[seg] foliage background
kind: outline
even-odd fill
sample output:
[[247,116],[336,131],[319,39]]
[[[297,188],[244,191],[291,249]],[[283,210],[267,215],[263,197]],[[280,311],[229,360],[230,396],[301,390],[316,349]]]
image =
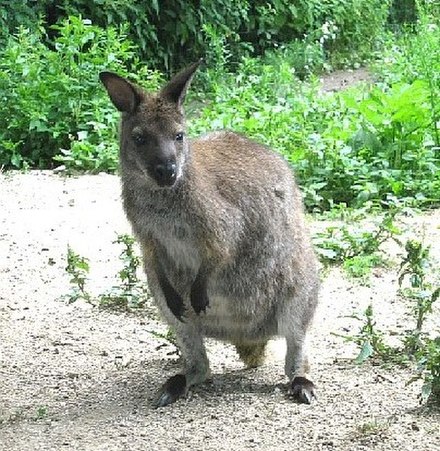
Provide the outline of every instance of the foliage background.
[[[437,204],[439,195],[439,147],[440,39],[438,2],[424,1],[418,10],[414,1],[345,0],[257,1],[240,0],[144,2],[140,0],[52,1],[0,0],[0,165],[7,168],[52,167],[63,164],[70,170],[113,171],[117,169],[117,117],[96,77],[101,70],[113,70],[140,83],[147,89],[153,89],[178,68],[204,54],[206,66],[198,75],[188,103],[192,135],[216,128],[230,128],[241,131],[281,152],[292,165],[304,190],[307,207],[311,210],[326,210],[337,204],[360,206],[371,200],[381,202],[396,198],[427,205]],[[316,74],[339,67],[353,67],[374,63],[377,83],[373,86],[354,88],[342,94],[323,95],[318,88]]]
[[322,34],[322,25],[326,22],[337,27],[340,32],[335,40],[325,50],[331,53],[337,51],[350,55],[357,51],[361,57],[370,52],[383,28],[389,14],[389,0],[299,0],[295,2],[288,0],[221,0],[214,2],[207,0],[155,0],[147,2],[140,0],[10,0],[1,0],[0,5],[1,9],[0,22],[2,33],[13,33],[20,24],[31,29],[36,29],[36,16],[44,18],[49,42],[57,33],[49,27],[71,15],[80,16],[91,20],[93,24],[103,28],[128,23],[128,35],[139,47],[140,57],[152,67],[173,72],[196,55],[210,55],[209,34],[204,31],[207,27],[223,37],[236,58],[245,55],[261,55],[265,50],[308,37],[319,38]]

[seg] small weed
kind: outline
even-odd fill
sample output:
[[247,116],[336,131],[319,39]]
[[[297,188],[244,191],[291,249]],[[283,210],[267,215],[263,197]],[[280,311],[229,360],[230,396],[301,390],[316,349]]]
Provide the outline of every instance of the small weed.
[[[398,280],[401,294],[406,298],[415,301],[413,308],[414,315],[416,320],[416,326],[405,339],[405,347],[408,353],[414,354],[419,350],[422,345],[421,341],[422,337],[422,328],[428,314],[432,312],[432,307],[434,303],[440,296],[440,287],[434,287],[428,280],[428,272],[430,267],[429,258],[429,247],[425,247],[422,243],[416,240],[408,240],[405,247],[407,253],[400,266],[400,274]],[[409,277],[410,287],[402,289],[402,285],[406,277]]]
[[384,260],[382,256],[375,254],[370,255],[361,255],[355,256],[344,261],[342,267],[350,277],[355,278],[361,279],[366,281],[370,275],[373,268],[380,266],[384,264]]
[[431,398],[434,402],[440,403],[440,336],[438,336],[434,339],[425,339],[423,346],[416,354],[416,356],[418,363],[418,373],[409,383],[422,378],[424,382],[421,389],[420,398],[421,402],[424,402]]
[[[370,304],[362,316],[352,315],[356,319],[362,321],[363,325],[356,335],[345,335],[334,334],[358,345],[361,350],[355,360],[359,364],[374,356],[380,357],[384,361],[407,364],[414,359],[417,363],[417,374],[408,383],[421,379],[424,381],[420,396],[422,403],[429,398],[440,402],[440,335],[433,339],[428,337],[423,331],[423,327],[428,315],[432,312],[433,303],[440,297],[440,287],[433,286],[428,279],[430,265],[429,254],[429,248],[416,240],[408,240],[405,246],[406,254],[400,266],[399,285],[401,294],[408,299],[416,301],[412,309],[415,322],[414,328],[409,331],[403,339],[403,347],[391,347],[384,343],[382,331],[377,329],[372,306]],[[402,289],[402,284],[407,277],[409,279],[410,287]]]
[[103,307],[123,309],[130,309],[142,307],[148,295],[147,287],[137,278],[137,271],[140,265],[140,258],[136,254],[134,249],[135,239],[127,234],[117,235],[117,238],[113,244],[122,244],[124,247],[119,257],[123,265],[122,269],[116,274],[121,283],[113,287],[109,293],[101,294],[95,299],[87,291],[85,287],[90,268],[88,259],[77,254],[68,246],[66,271],[71,277],[70,282],[73,286],[72,291],[68,296],[70,302],[74,302],[79,299],[83,299],[92,304],[98,304]]
[[[148,289],[144,283],[138,279],[137,272],[142,261],[135,251],[135,241],[132,236],[125,234],[117,235],[117,237],[113,244],[123,245],[123,249],[119,257],[123,265],[122,269],[117,273],[120,283],[112,288],[110,292],[105,294],[101,294],[95,299],[86,291],[85,286],[89,269],[89,263],[87,258],[79,256],[69,246],[67,256],[68,263],[66,270],[71,277],[70,282],[73,286],[72,293],[68,295],[69,302],[74,302],[79,299],[83,299],[90,303],[101,307],[122,310],[130,310],[139,309],[145,306],[145,302],[149,297]],[[172,329],[168,329],[166,333],[154,331],[149,331],[152,335],[165,341],[177,347],[175,334]]]
[[[407,335],[404,340],[404,348],[407,353],[415,358],[418,366],[416,375],[410,382],[420,379],[424,380],[420,396],[422,403],[430,397],[440,402],[440,335],[434,339],[427,337],[423,330],[427,315],[431,313],[434,302],[440,297],[440,287],[432,284],[429,279],[430,268],[429,247],[416,240],[408,240],[405,246],[406,254],[400,266],[399,285],[401,294],[406,298],[414,301],[413,309],[416,325]],[[401,289],[405,278],[409,279],[410,287]]]
[[137,271],[140,265],[140,257],[135,253],[134,248],[135,241],[133,237],[127,234],[119,235],[114,243],[124,245],[124,248],[120,255],[120,259],[123,263],[123,269],[119,272],[119,276],[124,288],[124,291],[131,292],[136,286],[139,282],[137,275]]
[[101,306],[106,307],[131,309],[135,308],[139,308],[143,306],[148,296],[146,286],[137,278],[137,272],[141,262],[139,257],[136,253],[134,249],[135,242],[134,238],[126,234],[122,234],[117,237],[113,244],[119,244],[124,246],[119,258],[123,264],[122,268],[118,273],[118,277],[121,283],[113,288],[110,293],[99,296],[99,302]]
[[362,209],[352,215],[350,220],[351,224],[345,224],[337,226],[330,226],[323,232],[317,233],[314,237],[314,243],[321,260],[325,265],[334,264],[342,264],[344,268],[351,277],[366,278],[371,272],[371,268],[385,264],[384,257],[380,254],[380,246],[389,239],[399,242],[396,236],[400,234],[400,230],[395,224],[395,217],[399,210],[395,208],[384,214],[376,224],[372,225],[360,226],[359,221],[366,215],[366,210]]
[[67,264],[66,271],[70,276],[70,282],[72,286],[72,291],[68,296],[69,302],[74,302],[79,299],[83,299],[90,302],[91,298],[90,294],[86,291],[85,286],[89,270],[89,264],[88,259],[77,254],[68,245],[67,254]]
[[391,354],[392,348],[385,344],[383,338],[383,333],[376,328],[376,323],[374,319],[373,306],[370,304],[364,312],[362,316],[356,315],[350,316],[364,323],[363,324],[357,335],[347,335],[333,334],[342,337],[345,341],[354,342],[361,349],[358,355],[355,359],[355,363],[360,364],[364,363],[369,358],[375,355],[384,358],[388,358]]
[[46,406],[39,406],[35,415],[34,420],[40,420],[46,418],[48,415],[48,410]]
[[357,431],[360,435],[364,436],[368,436],[375,435],[382,433],[389,429],[389,423],[386,421],[381,421],[374,417],[369,421],[367,421],[356,426]]

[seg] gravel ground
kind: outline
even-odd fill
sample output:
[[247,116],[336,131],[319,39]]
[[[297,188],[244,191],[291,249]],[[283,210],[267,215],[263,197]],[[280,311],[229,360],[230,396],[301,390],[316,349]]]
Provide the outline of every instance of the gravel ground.
[[[80,254],[89,258],[91,263],[90,288],[94,293],[101,293],[114,283],[113,274],[117,273],[119,248],[112,242],[117,234],[130,231],[122,211],[117,177],[109,175],[66,177],[42,171],[38,172],[0,174],[0,450],[60,450],[289,450],[299,447],[303,450],[440,450],[440,414],[418,404],[419,383],[405,386],[412,374],[410,369],[378,366],[368,363],[358,367],[352,361],[357,349],[332,333],[356,333],[360,324],[348,316],[361,311],[372,301],[379,325],[394,334],[408,328],[408,309],[396,295],[396,270],[376,270],[370,287],[346,279],[337,269],[326,274],[321,293],[320,305],[310,337],[310,350],[314,380],[318,387],[318,400],[311,406],[297,404],[285,396],[285,380],[283,374],[283,342],[273,341],[266,364],[257,369],[245,370],[230,345],[207,341],[214,378],[174,405],[154,410],[150,406],[154,393],[167,376],[178,371],[179,365],[173,346],[151,335],[150,330],[162,330],[163,326],[144,315],[101,310],[83,302],[68,304],[63,296],[69,292],[69,280],[64,270],[67,244]],[[440,260],[440,209],[404,220],[414,232],[424,231],[425,240],[431,243],[433,256]],[[440,329],[437,310],[429,327]],[[312,228],[323,226],[312,222]]]

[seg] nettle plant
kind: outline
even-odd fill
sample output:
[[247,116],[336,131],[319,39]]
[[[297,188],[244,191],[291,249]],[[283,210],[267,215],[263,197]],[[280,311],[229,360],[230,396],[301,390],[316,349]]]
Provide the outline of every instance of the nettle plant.
[[364,182],[360,179],[358,185],[368,187],[367,182],[371,184],[366,190],[365,197],[373,189],[380,197],[387,193],[402,197],[420,194],[435,197],[435,193],[440,182],[436,170],[440,164],[435,146],[431,146],[431,137],[430,130],[432,122],[429,85],[425,81],[417,80],[412,83],[399,83],[389,87],[374,86],[368,91],[363,93],[358,90],[349,90],[341,94],[344,105],[359,114],[360,125],[358,130],[351,140],[351,145],[360,159],[366,161],[370,169],[369,177]]
[[112,243],[124,246],[119,257],[122,264],[122,268],[118,273],[118,278],[120,283],[112,288],[109,293],[99,295],[99,304],[104,307],[120,307],[130,309],[143,307],[149,295],[145,283],[139,280],[138,275],[138,270],[141,264],[140,258],[137,254],[135,248],[135,240],[132,236],[125,234],[117,235],[117,239]]
[[[407,299],[413,301],[413,311],[416,323],[414,329],[405,337],[405,348],[409,353],[414,354],[418,352],[423,345],[423,326],[428,315],[432,313],[433,305],[440,296],[440,287],[436,287],[434,283],[430,279],[429,274],[432,266],[429,257],[429,247],[424,246],[422,242],[415,240],[408,240],[405,246],[406,255],[400,265],[400,272],[398,281],[401,295]],[[409,282],[409,286],[403,286],[407,279]]]
[[125,234],[117,235],[117,237],[113,244],[118,244],[123,246],[122,250],[119,257],[122,263],[122,267],[117,275],[119,283],[111,288],[109,292],[94,297],[86,288],[86,284],[89,276],[90,268],[89,259],[75,253],[68,245],[66,271],[70,277],[70,283],[72,287],[71,293],[67,297],[70,303],[82,299],[90,303],[101,307],[120,308],[131,310],[143,307],[149,295],[145,283],[138,278],[137,274],[141,261],[135,249],[135,241],[132,236]]
[[[421,400],[425,401],[430,397],[440,403],[440,335],[434,338],[430,337],[424,328],[426,320],[433,312],[434,303],[440,298],[440,281],[432,278],[432,262],[429,255],[429,248],[417,240],[408,240],[405,246],[406,254],[401,263],[400,268],[399,283],[401,296],[413,302],[412,310],[415,322],[415,326],[409,331],[404,339],[404,348],[407,353],[415,358],[417,365],[417,374],[410,382],[420,379],[424,381],[421,392]],[[405,280],[409,280],[409,286],[403,287]]]
[[67,265],[65,269],[71,279],[69,281],[72,287],[71,291],[67,296],[69,302],[74,302],[80,299],[91,301],[91,296],[88,292],[85,287],[90,268],[88,259],[74,252],[70,246],[67,247]]
[[324,265],[341,265],[350,276],[367,281],[373,267],[384,265],[386,261],[381,248],[382,244],[390,240],[400,244],[398,236],[402,233],[396,222],[396,216],[401,210],[395,207],[383,214],[376,215],[374,219],[365,220],[366,215],[372,214],[371,203],[365,207],[345,214],[343,223],[326,227],[325,230],[315,233],[313,240],[316,249],[321,261]]
[[[146,283],[138,278],[138,271],[141,261],[136,249],[135,240],[130,234],[120,234],[113,243],[123,246],[119,258],[123,267],[117,272],[117,283],[107,292],[94,296],[86,288],[90,270],[89,259],[74,252],[69,245],[67,249],[67,265],[65,269],[70,278],[71,292],[65,296],[70,304],[81,299],[96,307],[113,310],[134,312],[141,311],[153,320],[157,320],[159,316],[156,309],[152,310],[146,301],[151,297]],[[161,340],[165,344],[171,344],[176,348],[170,352],[179,354],[174,330],[170,327],[156,330],[151,329],[147,330],[152,336]]]
[[[433,280],[432,265],[428,247],[418,240],[411,239],[406,242],[405,247],[406,254],[401,261],[399,272],[399,292],[403,299],[411,302],[411,314],[414,326],[401,337],[402,346],[391,346],[385,343],[385,334],[377,327],[372,304],[362,314],[350,316],[360,321],[362,325],[358,333],[354,335],[346,335],[334,334],[350,342],[357,344],[360,350],[355,362],[360,364],[371,358],[378,358],[386,362],[391,362],[408,365],[416,363],[416,375],[409,380],[408,384],[420,379],[424,380],[420,395],[421,402],[431,399],[435,402],[440,402],[440,338],[439,331],[434,331],[434,337],[426,331],[425,323],[433,312],[434,303],[440,298],[440,288],[436,279]],[[409,286],[403,286],[406,281],[409,282]]]

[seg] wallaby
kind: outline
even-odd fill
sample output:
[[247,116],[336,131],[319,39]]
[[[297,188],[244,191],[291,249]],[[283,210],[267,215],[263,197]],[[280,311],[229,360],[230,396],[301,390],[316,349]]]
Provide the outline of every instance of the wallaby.
[[301,402],[310,403],[314,395],[314,384],[307,378],[308,364],[304,346],[305,335],[317,305],[318,289],[317,263],[305,224],[301,196],[288,164],[272,150],[241,135],[228,131],[214,132],[192,141],[185,134],[185,119],[182,105],[189,85],[200,61],[179,72],[157,93],[148,93],[129,81],[113,73],[101,72],[100,78],[116,108],[122,112],[120,135],[120,168],[124,209],[141,247],[148,284],[161,314],[174,331],[185,363],[185,371],[168,379],[157,395],[154,406],[166,406],[185,394],[192,385],[203,383],[209,376],[209,364],[204,344],[204,336],[232,342],[241,358],[250,368],[262,362],[268,338],[284,335],[287,345],[285,372],[289,379],[289,392]]

